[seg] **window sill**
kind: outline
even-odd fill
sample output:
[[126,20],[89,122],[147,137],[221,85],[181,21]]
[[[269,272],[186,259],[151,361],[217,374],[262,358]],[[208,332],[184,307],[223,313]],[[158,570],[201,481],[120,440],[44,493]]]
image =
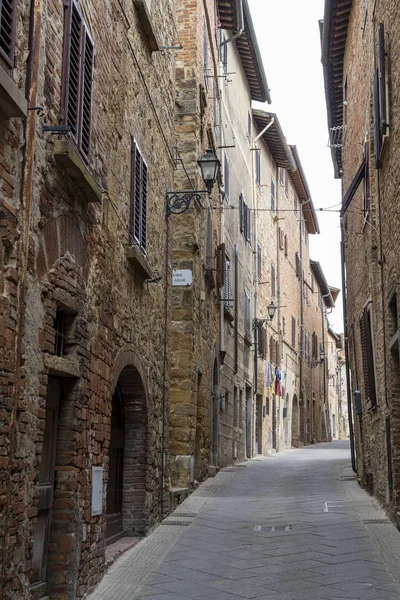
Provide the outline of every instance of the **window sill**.
[[232,323],[234,320],[234,316],[231,311],[231,310],[230,306],[229,309],[225,304],[224,307],[224,316],[226,319]]
[[147,6],[147,0],[133,0],[136,9],[145,35],[150,49],[152,51],[159,51],[160,47],[159,42],[156,35],[150,12]]
[[130,263],[141,276],[145,279],[151,279],[152,275],[150,267],[145,257],[140,249],[136,246],[129,246],[131,245],[125,247],[125,255],[127,259]]
[[69,140],[55,140],[54,155],[57,164],[63,167],[68,176],[74,181],[85,196],[88,202],[101,202],[102,189],[91,174],[79,153],[77,148],[73,142]]
[[392,352],[398,352],[399,348],[399,336],[400,330],[397,330],[397,331],[391,339],[389,345],[391,353]]
[[215,280],[214,269],[210,268],[207,268],[205,272],[205,280],[207,284],[209,290],[211,290],[215,288]]
[[64,357],[51,355],[47,355],[44,360],[46,368],[48,369],[50,375],[59,377],[78,378],[80,377],[80,371],[79,366],[76,361],[71,358]]
[[16,117],[23,118],[27,116],[28,106],[28,102],[21,91],[10,76],[5,69],[0,66],[0,102],[1,112],[8,118]]
[[248,346],[252,346],[253,344],[253,343],[250,336],[246,333],[244,337],[244,341]]

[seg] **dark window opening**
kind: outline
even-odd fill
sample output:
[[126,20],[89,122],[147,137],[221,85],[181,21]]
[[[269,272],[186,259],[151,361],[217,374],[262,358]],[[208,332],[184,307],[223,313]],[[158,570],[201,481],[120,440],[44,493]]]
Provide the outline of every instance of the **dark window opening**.
[[130,242],[139,246],[145,254],[147,246],[147,209],[148,187],[148,167],[135,141],[133,139],[132,145],[131,180],[131,201],[130,224]]
[[71,354],[76,342],[75,341],[74,329],[76,314],[70,311],[57,308],[56,315],[54,322],[55,337],[54,352],[55,355],[61,357]]
[[0,0],[0,57],[4,60],[8,67],[13,68],[14,64],[15,46],[16,24],[16,8],[17,0]]

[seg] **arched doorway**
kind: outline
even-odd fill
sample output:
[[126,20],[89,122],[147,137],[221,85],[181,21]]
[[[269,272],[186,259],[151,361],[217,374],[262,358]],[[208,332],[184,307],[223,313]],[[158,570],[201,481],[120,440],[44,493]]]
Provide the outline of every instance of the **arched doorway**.
[[300,403],[300,431],[299,442],[303,444],[304,446],[306,443],[306,425],[305,406],[305,402],[306,402],[303,394],[301,392]]
[[148,426],[146,394],[142,380],[137,369],[132,366],[126,366],[120,375],[113,394],[111,412],[109,458],[107,492],[107,524],[106,533],[107,543],[111,543],[124,535],[143,534],[147,532],[149,525],[149,509],[146,498],[148,489],[147,459],[148,455]]
[[299,405],[296,393],[293,398],[292,413],[292,440],[291,442],[293,447],[299,447]]

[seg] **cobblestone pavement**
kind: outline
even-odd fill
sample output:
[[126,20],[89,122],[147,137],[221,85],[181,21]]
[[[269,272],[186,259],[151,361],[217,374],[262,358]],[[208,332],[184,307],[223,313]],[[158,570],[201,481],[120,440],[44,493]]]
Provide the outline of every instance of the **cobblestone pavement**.
[[257,458],[219,473],[216,478],[207,480],[150,535],[114,563],[94,593],[89,600],[201,600],[235,600],[255,598],[261,600],[400,600],[400,534],[374,500],[358,487],[349,465],[349,451],[347,442],[334,442],[286,452],[273,457]]

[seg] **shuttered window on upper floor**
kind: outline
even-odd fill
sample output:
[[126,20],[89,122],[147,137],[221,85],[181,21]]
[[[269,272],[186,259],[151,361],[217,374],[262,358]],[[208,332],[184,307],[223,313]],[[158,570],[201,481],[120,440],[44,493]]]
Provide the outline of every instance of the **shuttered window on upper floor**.
[[230,187],[230,179],[229,160],[227,155],[225,151],[224,156],[224,181],[225,195],[227,199],[229,199]]
[[245,316],[244,314],[245,320],[245,333],[247,337],[250,337],[251,331],[251,325],[250,304],[250,297],[249,293],[245,290]]
[[275,298],[276,292],[276,276],[275,267],[272,263],[271,268],[270,274],[271,282],[271,294],[272,298]]
[[256,151],[255,149],[255,155],[256,171],[256,175],[255,173],[256,179],[256,183],[261,186],[261,152],[258,148]]
[[363,314],[360,320],[360,331],[362,354],[363,370],[365,391],[366,401],[369,408],[373,408],[377,405],[377,401],[375,379],[374,352],[373,348],[371,315],[370,304],[364,308]]
[[291,344],[294,349],[296,349],[296,320],[292,315],[292,321],[291,340]]
[[16,14],[17,0],[0,0],[0,57],[4,60],[8,67],[13,68],[14,64],[15,46]]
[[270,201],[271,211],[274,211],[275,209],[275,184],[271,177],[270,196]]
[[138,146],[135,140],[132,140],[131,165],[131,196],[130,219],[130,233],[131,243],[139,246],[145,254],[147,246],[147,212],[148,190],[148,167]]
[[62,123],[71,127],[71,135],[83,155],[88,157],[90,148],[93,76],[94,54],[94,44],[77,3],[71,0],[66,7],[65,32],[62,83]]

